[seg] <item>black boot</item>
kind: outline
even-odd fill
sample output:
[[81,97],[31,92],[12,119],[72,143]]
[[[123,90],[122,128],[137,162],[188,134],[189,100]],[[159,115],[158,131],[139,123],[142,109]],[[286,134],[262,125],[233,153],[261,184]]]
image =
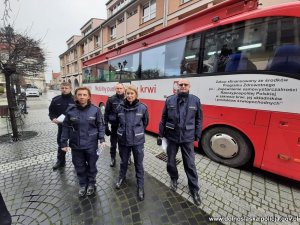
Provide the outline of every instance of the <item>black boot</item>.
[[171,179],[170,184],[170,189],[175,192],[176,192],[178,184],[177,181],[177,179]]
[[95,186],[93,185],[89,185],[86,192],[86,195],[89,196],[93,195],[95,192]]
[[201,201],[198,191],[191,191],[191,195],[193,199],[195,205],[199,206],[201,203]]
[[116,160],[114,160],[116,159],[112,157],[111,160],[110,167],[115,167]]
[[142,188],[138,188],[137,190],[137,194],[139,201],[143,201],[144,199],[144,189]]
[[125,181],[126,180],[122,178],[117,181],[119,182],[117,182],[115,187],[117,188],[115,189],[120,189],[122,185]]
[[65,166],[65,162],[63,162],[57,161],[55,165],[53,166],[53,170],[58,170],[56,169],[63,168]]

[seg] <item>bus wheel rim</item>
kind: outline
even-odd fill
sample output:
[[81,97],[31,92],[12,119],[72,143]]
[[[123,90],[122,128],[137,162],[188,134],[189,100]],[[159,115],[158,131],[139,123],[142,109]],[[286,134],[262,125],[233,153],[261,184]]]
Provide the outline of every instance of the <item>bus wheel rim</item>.
[[226,159],[233,158],[238,154],[239,148],[236,140],[231,136],[226,134],[219,133],[212,136],[210,143],[212,151],[217,155],[223,158],[228,158]]

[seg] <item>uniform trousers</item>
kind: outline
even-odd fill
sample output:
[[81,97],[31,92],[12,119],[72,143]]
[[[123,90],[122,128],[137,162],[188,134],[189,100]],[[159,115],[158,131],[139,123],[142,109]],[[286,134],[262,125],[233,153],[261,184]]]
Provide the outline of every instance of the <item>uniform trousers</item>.
[[131,150],[134,158],[135,171],[136,171],[137,186],[140,188],[144,188],[144,168],[143,164],[144,154],[144,144],[143,144],[132,146],[119,145],[119,153],[121,160],[120,166],[119,179],[125,179],[128,166],[128,160],[130,156]]
[[194,147],[193,142],[185,143],[176,143],[172,141],[168,140],[167,151],[168,160],[167,161],[167,172],[168,172],[171,179],[175,179],[177,180],[179,176],[176,164],[176,156],[179,148],[180,146],[181,151],[184,168],[188,179],[188,185],[191,192],[197,192],[199,191],[198,178],[197,172],[195,164],[195,158]]
[[58,146],[57,155],[57,161],[62,164],[65,164],[65,160],[66,162],[65,158],[66,152],[62,150],[61,146],[61,142],[62,128],[62,124],[58,124],[57,142]]
[[111,144],[110,151],[111,158],[115,158],[116,156],[117,141],[118,137],[117,132],[118,126],[114,125],[111,125],[111,131],[110,140]]
[[96,176],[98,171],[97,168],[96,163],[99,157],[97,153],[97,152],[96,148],[90,148],[88,149],[79,149],[81,150],[76,149],[72,149],[72,161],[74,165],[76,171],[80,186],[83,187],[90,185],[94,186],[96,183]]

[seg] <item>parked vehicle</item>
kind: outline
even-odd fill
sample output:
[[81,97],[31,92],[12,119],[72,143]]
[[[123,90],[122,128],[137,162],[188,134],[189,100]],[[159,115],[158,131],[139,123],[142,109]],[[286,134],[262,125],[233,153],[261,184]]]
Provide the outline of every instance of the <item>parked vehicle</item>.
[[37,88],[27,88],[26,91],[26,95],[27,97],[32,96],[34,96],[39,97],[40,95],[39,89]]

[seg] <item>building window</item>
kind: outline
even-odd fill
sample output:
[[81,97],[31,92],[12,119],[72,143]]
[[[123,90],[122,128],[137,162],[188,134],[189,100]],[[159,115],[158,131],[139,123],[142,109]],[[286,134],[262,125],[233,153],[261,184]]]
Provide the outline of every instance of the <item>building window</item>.
[[95,47],[99,47],[99,36],[94,36],[95,46]]
[[120,1],[112,7],[111,11],[110,9],[111,15],[114,15],[116,13],[126,5],[133,0],[122,0]]
[[128,12],[128,14],[127,18],[128,18],[136,14],[137,13],[137,9],[134,10],[130,12]]
[[110,28],[110,38],[112,39],[116,38],[116,25],[115,25],[111,27]]
[[152,0],[150,1],[143,6],[143,18],[142,16],[143,22],[146,22],[156,17],[156,1],[154,0]]

